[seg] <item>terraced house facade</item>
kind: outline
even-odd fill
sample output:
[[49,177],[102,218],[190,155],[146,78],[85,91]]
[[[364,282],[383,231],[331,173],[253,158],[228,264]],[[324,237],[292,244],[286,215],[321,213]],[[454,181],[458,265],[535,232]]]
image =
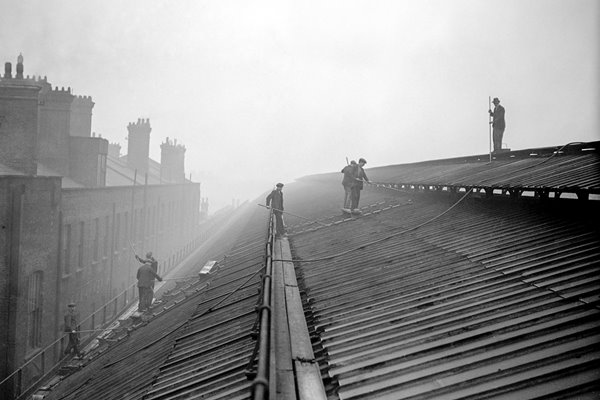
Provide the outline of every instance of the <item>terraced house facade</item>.
[[62,316],[69,302],[77,303],[86,337],[115,317],[126,305],[135,300],[135,271],[138,265],[132,254],[152,250],[159,260],[160,273],[164,273],[178,263],[198,245],[200,206],[208,203],[200,198],[200,185],[185,178],[184,167],[185,147],[167,138],[161,147],[164,165],[149,158],[150,120],[140,119],[128,125],[129,146],[127,155],[120,155],[120,146],[90,132],[93,102],[90,96],[74,96],[70,89],[52,87],[46,78],[23,76],[23,62],[19,59],[15,75],[9,62],[0,81],[0,324],[0,379],[3,398],[27,387],[41,377],[61,358],[64,344]]

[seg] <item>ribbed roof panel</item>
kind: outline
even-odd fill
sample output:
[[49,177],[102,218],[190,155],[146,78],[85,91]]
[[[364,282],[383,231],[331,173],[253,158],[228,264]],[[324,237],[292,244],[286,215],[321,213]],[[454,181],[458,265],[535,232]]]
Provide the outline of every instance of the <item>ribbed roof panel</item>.
[[[309,261],[342,253],[346,254],[321,261],[300,263],[297,269],[306,296],[305,300],[315,338],[315,353],[320,355],[322,369],[330,383],[329,394],[332,398],[349,399],[375,398],[380,399],[531,398],[561,391],[568,393],[597,393],[600,370],[600,325],[598,303],[600,292],[600,249],[598,226],[573,202],[561,206],[503,199],[466,199],[440,218],[432,220],[452,207],[460,197],[440,193],[422,194],[380,190],[363,192],[363,204],[378,204],[374,207],[363,207],[363,216],[326,227],[314,225],[315,229],[296,234],[291,240],[297,258]],[[320,202],[340,203],[342,194],[333,183],[319,186]],[[322,214],[305,205],[307,195],[288,201],[301,216],[316,217]],[[515,171],[524,166],[512,166]]]

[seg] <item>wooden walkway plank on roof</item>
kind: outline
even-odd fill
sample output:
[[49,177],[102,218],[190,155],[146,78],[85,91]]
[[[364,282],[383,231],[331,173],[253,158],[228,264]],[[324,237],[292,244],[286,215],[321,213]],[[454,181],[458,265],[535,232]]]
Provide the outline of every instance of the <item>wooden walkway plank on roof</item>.
[[298,288],[293,262],[278,260],[290,260],[292,257],[287,239],[283,238],[274,242],[272,292],[274,297],[272,309],[273,309],[274,326],[272,330],[275,346],[275,373],[271,372],[272,378],[276,379],[276,398],[288,399],[311,400],[327,399],[325,393],[318,364],[314,356]]

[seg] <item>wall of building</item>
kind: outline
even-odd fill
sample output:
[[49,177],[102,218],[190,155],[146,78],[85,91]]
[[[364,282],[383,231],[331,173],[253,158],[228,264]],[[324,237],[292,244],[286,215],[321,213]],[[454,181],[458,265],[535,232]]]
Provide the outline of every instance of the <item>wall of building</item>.
[[[133,257],[152,251],[159,262],[159,272],[162,276],[199,246],[200,183],[184,183],[184,148],[180,145],[173,146],[175,158],[168,162],[181,183],[172,184],[105,187],[108,141],[99,137],[90,137],[92,101],[90,97],[74,97],[68,89],[53,89],[46,79],[23,79],[21,58],[18,77],[13,78],[8,64],[0,85],[0,163],[25,175],[0,177],[0,327],[0,380],[25,365],[20,376],[24,389],[46,370],[60,359],[63,343],[55,341],[63,337],[63,316],[68,302],[76,302],[82,318],[91,315],[136,283],[136,272],[139,264]],[[141,176],[148,171],[150,122],[140,118],[137,123],[129,124],[128,163]],[[86,189],[61,189],[61,177],[36,177],[38,162],[60,174],[84,184]],[[131,291],[135,296],[125,296],[125,303],[105,310],[101,320],[86,321],[85,329],[95,329],[137,298],[137,291]],[[0,399],[5,397],[9,388],[0,386]]]
[[70,136],[71,104],[74,97],[69,90],[55,88],[53,90],[48,83],[42,90],[40,94],[38,150],[38,161],[51,169],[64,176],[69,176],[69,140]]
[[161,144],[160,176],[161,181],[170,182],[176,182],[180,183],[185,181],[185,172],[184,168],[185,152],[186,151],[185,146],[178,144],[176,140],[172,141],[167,138],[165,142]]
[[151,250],[159,262],[159,272],[163,274],[194,249],[199,220],[200,185],[196,183],[184,184],[117,187],[108,187],[100,189],[64,189],[63,196],[61,222],[60,308],[64,309],[70,301],[76,302],[82,315],[88,315],[136,282],[136,272],[139,264],[134,258],[132,246],[140,257]]
[[[57,277],[59,214],[59,207],[61,199],[61,177],[30,177],[0,176],[0,269],[0,349],[0,376],[5,376],[30,359],[46,345],[55,339],[56,323],[55,318],[47,318],[56,314],[57,293],[56,289]],[[23,380],[30,380],[39,375],[41,370],[40,362],[34,362],[24,371]],[[53,361],[50,357],[47,362]]]
[[128,131],[128,145],[127,162],[129,167],[138,171],[139,176],[148,171],[149,148],[151,127],[148,119],[138,119],[136,123],[129,123],[127,127]]
[[71,104],[70,121],[70,136],[87,137],[91,137],[92,111],[94,104],[95,104],[90,96],[76,96]]
[[30,81],[10,79],[3,79],[0,83],[0,160],[4,165],[32,176],[37,173],[37,153],[38,111],[38,93],[41,88]]
[[105,186],[106,178],[106,159],[108,151],[108,140],[94,137],[70,137],[69,143],[70,149],[69,165],[70,177],[88,187],[101,187]]
[[[0,258],[0,325],[9,329],[0,329],[0,377],[10,374],[29,360],[33,360],[23,371],[22,380],[25,388],[42,374],[40,350],[64,335],[62,318],[69,302],[76,302],[82,319],[99,310],[112,299],[136,283],[136,271],[140,264],[134,258],[134,252],[141,256],[151,250],[159,262],[159,274],[164,275],[197,247],[200,212],[200,183],[76,189],[61,189],[61,177],[16,177],[2,176],[0,180],[0,248],[5,249]],[[59,360],[62,349],[60,341],[44,354],[46,368]],[[86,321],[84,329],[97,329],[104,320],[98,316],[95,322]],[[116,308],[110,307],[105,318],[113,318]]]

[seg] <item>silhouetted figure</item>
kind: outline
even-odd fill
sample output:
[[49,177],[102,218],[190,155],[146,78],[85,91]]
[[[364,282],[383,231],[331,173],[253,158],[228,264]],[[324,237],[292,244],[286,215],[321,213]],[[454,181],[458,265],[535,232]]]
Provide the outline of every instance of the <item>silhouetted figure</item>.
[[146,262],[138,268],[136,278],[137,276],[137,284],[139,292],[139,300],[138,311],[141,312],[149,311],[152,303],[153,297],[154,280],[157,279],[162,282],[162,279],[153,269],[150,262]]
[[349,165],[345,166],[341,171],[344,175],[343,176],[342,184],[344,188],[344,201],[343,205],[342,210],[349,213],[351,212],[352,189],[356,182],[356,169],[357,165],[356,161],[352,160]]
[[72,350],[75,352],[76,356],[81,358],[82,354],[79,349],[79,314],[76,310],[76,306],[73,302],[68,305],[67,313],[64,316],[64,331],[68,333],[68,337],[69,341],[67,347],[64,352],[65,356],[66,355],[70,354]]
[[285,230],[282,217],[284,208],[283,203],[283,198],[282,187],[285,185],[282,183],[277,183],[275,189],[268,195],[266,199],[266,203],[267,207],[272,207],[274,214],[276,218],[276,236],[281,237],[285,234]]
[[495,106],[493,111],[488,109],[489,114],[493,119],[490,123],[492,124],[493,130],[493,151],[496,152],[502,150],[502,140],[504,131],[506,126],[505,119],[505,108],[500,105],[500,101],[498,98],[494,98],[492,102]]
[[355,167],[355,171],[354,175],[355,179],[354,184],[352,188],[352,201],[351,208],[353,213],[359,213],[360,211],[358,207],[360,199],[360,193],[363,188],[363,182],[370,182],[363,168],[367,162],[364,158],[360,158],[358,163]]

